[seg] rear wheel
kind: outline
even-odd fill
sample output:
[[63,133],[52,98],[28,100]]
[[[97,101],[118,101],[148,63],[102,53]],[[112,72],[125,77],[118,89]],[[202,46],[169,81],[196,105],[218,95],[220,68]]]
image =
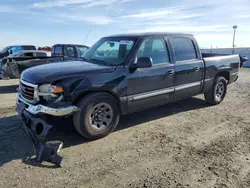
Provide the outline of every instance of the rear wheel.
[[116,99],[110,95],[105,93],[94,93],[86,96],[77,103],[78,108],[81,110],[74,114],[73,119],[73,120],[75,127],[79,134],[80,134],[86,138],[91,140],[101,138],[107,135],[114,130],[118,123],[120,114],[119,108]]
[[224,99],[226,95],[227,89],[227,82],[225,78],[223,77],[216,77],[213,84],[212,88],[208,92],[204,94],[205,98],[206,101],[211,104],[215,105],[221,103]]

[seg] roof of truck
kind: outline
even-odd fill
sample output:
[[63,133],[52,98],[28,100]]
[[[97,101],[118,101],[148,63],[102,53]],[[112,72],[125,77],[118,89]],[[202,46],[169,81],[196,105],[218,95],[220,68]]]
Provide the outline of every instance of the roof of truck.
[[64,46],[62,45],[67,46],[78,46],[85,47],[89,48],[89,46],[78,44],[55,44],[54,46],[53,44],[53,48],[55,46],[60,46],[58,45]]
[[[131,33],[121,34],[106,36],[109,37],[143,37],[158,36],[166,35],[167,36],[190,36],[188,37],[192,36],[191,37],[194,35],[190,34],[180,33],[176,33],[160,32],[148,32],[144,33]],[[105,36],[104,38],[106,38]]]
[[44,53],[48,53],[48,51],[38,50],[23,50],[17,53],[32,53],[39,52]]
[[20,55],[24,53],[44,53],[48,56],[51,56],[51,52],[39,50],[23,50],[21,51],[16,53],[9,56],[9,57],[16,56]]

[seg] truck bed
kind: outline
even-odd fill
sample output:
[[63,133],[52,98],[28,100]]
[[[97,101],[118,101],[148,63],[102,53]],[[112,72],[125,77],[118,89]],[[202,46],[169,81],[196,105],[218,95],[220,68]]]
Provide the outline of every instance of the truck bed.
[[238,69],[239,65],[240,58],[238,54],[226,54],[202,53],[202,57],[205,63],[205,67],[209,70],[211,71],[212,67],[216,67],[215,66],[219,69],[223,69],[234,70]]
[[202,57],[205,58],[213,57],[222,56],[230,56],[234,54],[226,54],[212,53],[202,53]]
[[207,92],[212,86],[213,82],[213,80],[216,76],[218,71],[221,72],[228,81],[228,85],[232,83],[238,78],[238,74],[239,64],[240,59],[238,54],[233,55],[231,54],[224,54],[202,53],[202,57],[205,65],[204,77],[204,81],[205,85],[204,84],[203,92]]

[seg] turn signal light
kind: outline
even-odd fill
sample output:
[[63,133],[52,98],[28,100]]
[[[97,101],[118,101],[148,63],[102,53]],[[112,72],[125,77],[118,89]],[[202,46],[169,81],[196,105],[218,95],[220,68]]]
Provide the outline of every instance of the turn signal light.
[[63,92],[63,88],[59,86],[55,86],[51,88],[51,92],[56,94],[57,93],[62,93]]

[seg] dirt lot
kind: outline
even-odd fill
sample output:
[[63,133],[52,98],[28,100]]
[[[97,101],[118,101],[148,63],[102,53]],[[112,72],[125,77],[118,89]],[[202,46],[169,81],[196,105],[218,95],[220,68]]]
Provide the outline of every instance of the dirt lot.
[[64,168],[56,168],[48,163],[39,164],[31,160],[22,162],[31,152],[31,144],[14,109],[16,94],[15,90],[18,80],[0,81],[0,187],[61,187],[164,187],[189,187],[193,188],[200,187],[204,188],[209,187],[223,188],[232,187],[239,188],[250,187],[250,81],[250,69],[241,69],[239,80],[228,87],[228,94],[223,103],[217,106],[210,106],[205,103],[202,96],[200,96],[122,117],[121,121],[116,131],[105,138],[91,142],[84,140],[72,129],[70,124],[62,122],[58,127],[66,127],[57,131],[59,132],[56,137],[63,140],[65,145],[61,153],[65,158]]

